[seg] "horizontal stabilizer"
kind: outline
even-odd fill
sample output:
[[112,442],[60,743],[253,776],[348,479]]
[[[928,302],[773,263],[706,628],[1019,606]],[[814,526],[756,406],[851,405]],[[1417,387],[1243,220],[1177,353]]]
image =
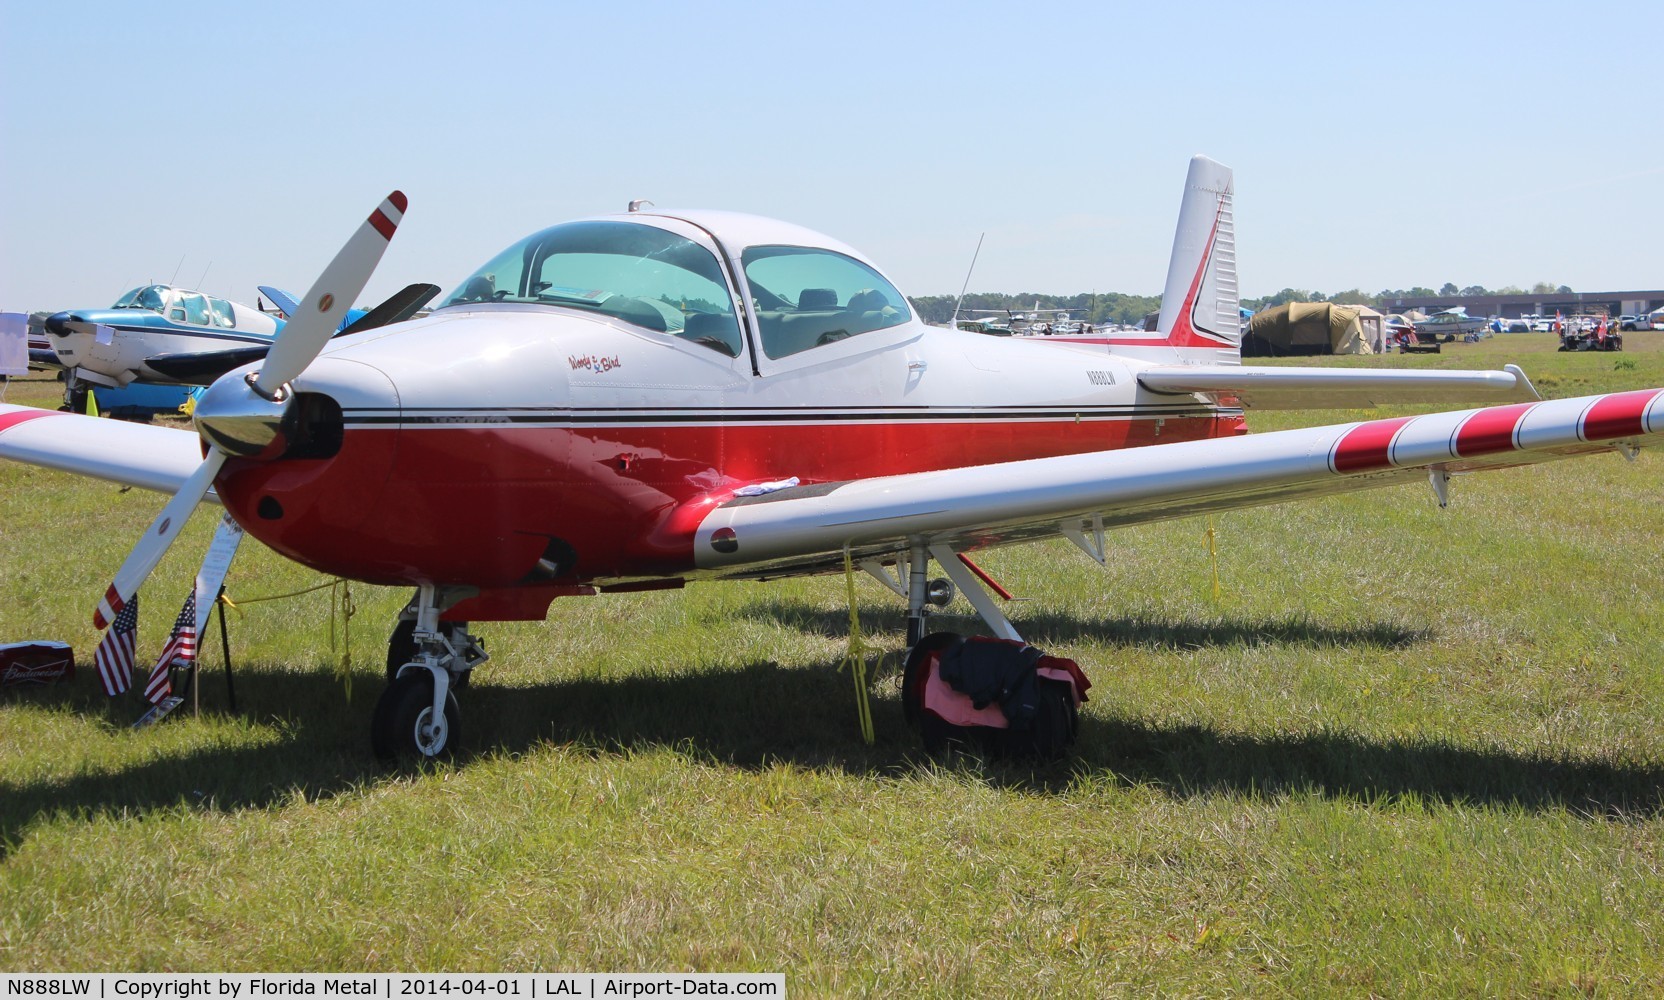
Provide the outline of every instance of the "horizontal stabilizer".
[[1504,371],[1448,370],[1421,370],[1214,365],[1210,366],[1162,366],[1137,372],[1139,384],[1148,391],[1171,394],[1200,393],[1214,398],[1233,397],[1247,409],[1327,409],[1360,408],[1394,404],[1443,404],[1527,402],[1541,398],[1519,366],[1508,365]]
[[299,308],[298,301],[293,294],[273,286],[260,285],[256,288],[267,297],[285,316],[293,317]]
[[410,318],[423,308],[440,290],[440,286],[430,283],[413,283],[405,287],[351,323],[336,335],[338,338],[401,322]]

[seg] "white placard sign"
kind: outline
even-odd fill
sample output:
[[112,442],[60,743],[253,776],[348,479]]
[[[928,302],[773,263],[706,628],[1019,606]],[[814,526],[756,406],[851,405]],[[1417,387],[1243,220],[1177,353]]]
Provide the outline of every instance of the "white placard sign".
[[220,591],[238,547],[244,536],[244,530],[227,514],[222,514],[220,523],[196,578],[195,587],[197,634],[199,644],[209,615]]
[[28,314],[13,312],[0,312],[0,376],[21,376],[28,374]]

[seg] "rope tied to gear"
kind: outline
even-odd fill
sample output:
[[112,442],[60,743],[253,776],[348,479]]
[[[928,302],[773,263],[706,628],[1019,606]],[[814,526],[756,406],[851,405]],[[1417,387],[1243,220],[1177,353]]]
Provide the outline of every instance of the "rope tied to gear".
[[842,663],[850,668],[856,691],[857,712],[863,740],[869,746],[876,742],[871,712],[868,689],[868,676],[866,666],[867,642],[860,625],[858,608],[856,600],[851,553],[847,545],[844,550],[844,562],[847,601],[850,616],[848,650]]
[[223,589],[218,598],[219,603],[243,616],[243,606],[289,599],[324,590],[330,590],[330,608],[328,637],[331,657],[337,658],[336,621],[338,613],[341,620],[341,652],[336,660],[335,675],[342,683],[349,701],[352,693],[352,656],[350,632],[350,622],[358,610],[350,589],[350,581],[337,577],[320,584],[284,593],[247,598],[235,602]]
[[1208,514],[1207,519],[1206,536],[1211,565],[1212,579],[1212,601],[1217,604],[1221,598],[1221,590],[1216,529],[1213,514]]

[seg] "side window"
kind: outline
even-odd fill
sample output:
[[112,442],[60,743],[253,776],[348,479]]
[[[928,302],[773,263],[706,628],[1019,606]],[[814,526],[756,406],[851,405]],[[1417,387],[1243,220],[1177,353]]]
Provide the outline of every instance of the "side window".
[[208,297],[208,302],[214,321],[218,326],[229,329],[235,328],[235,314],[230,302],[221,298]]
[[206,326],[209,322],[209,311],[205,297],[198,293],[190,292],[179,292],[169,315],[173,321]]
[[756,308],[764,353],[775,360],[855,336],[900,325],[912,317],[904,297],[872,268],[848,256],[824,249],[782,246],[756,246],[745,249],[742,260]]

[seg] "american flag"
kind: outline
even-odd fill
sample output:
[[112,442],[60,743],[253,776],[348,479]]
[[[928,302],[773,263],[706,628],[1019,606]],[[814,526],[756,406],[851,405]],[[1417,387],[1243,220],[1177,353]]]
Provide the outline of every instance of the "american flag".
[[152,669],[144,692],[147,699],[154,705],[173,694],[169,669],[176,665],[189,666],[194,663],[196,652],[196,607],[194,589],[187,598],[175,623],[168,641],[161,655]]
[[130,685],[135,659],[136,636],[138,620],[138,594],[124,606],[101,641],[94,654],[95,664],[106,694],[112,696],[125,692]]

